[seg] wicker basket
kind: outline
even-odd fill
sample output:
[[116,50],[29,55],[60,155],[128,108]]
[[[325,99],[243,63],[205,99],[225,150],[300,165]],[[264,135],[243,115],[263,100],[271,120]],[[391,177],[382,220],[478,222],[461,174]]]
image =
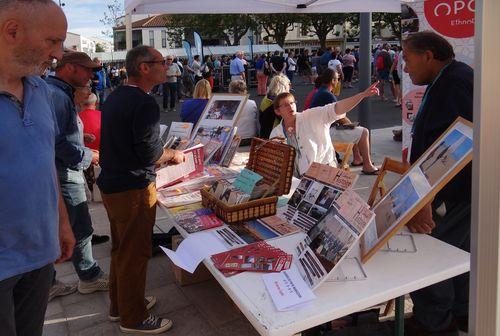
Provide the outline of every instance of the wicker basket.
[[295,150],[293,147],[273,141],[253,138],[251,144],[249,160],[246,167],[262,176],[265,183],[271,185],[276,184],[276,192],[272,196],[250,201],[244,203],[231,206],[217,199],[205,189],[201,189],[202,201],[203,206],[210,208],[225,222],[231,224],[268,216],[276,214],[278,196],[289,193],[293,174],[295,155]]

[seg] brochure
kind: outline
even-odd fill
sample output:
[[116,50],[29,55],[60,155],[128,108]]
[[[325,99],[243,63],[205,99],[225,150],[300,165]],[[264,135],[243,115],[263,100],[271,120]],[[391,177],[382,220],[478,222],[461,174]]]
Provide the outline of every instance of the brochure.
[[313,163],[301,180],[297,188],[288,202],[287,206],[282,215],[286,221],[295,225],[302,229],[306,233],[316,224],[319,219],[323,217],[336,199],[346,190],[352,188],[357,178],[357,174],[323,164]]
[[156,172],[156,188],[159,189],[159,188],[173,185],[203,172],[203,145],[200,144],[183,151],[185,159],[183,163],[168,165],[159,168]]
[[190,144],[191,146],[200,144],[204,144],[204,164],[207,164],[217,151],[218,150],[225,145],[230,136],[232,131],[232,127],[218,126],[214,126],[212,127],[199,127]]
[[198,189],[197,191],[189,193],[174,196],[164,197],[162,191],[157,192],[157,201],[163,206],[168,208],[175,207],[183,205],[186,205],[202,201],[201,193]]
[[189,205],[178,207],[170,209],[170,211],[179,225],[189,233],[192,233],[218,227],[223,225],[223,221],[219,219],[211,209],[204,208],[201,203],[197,203]]

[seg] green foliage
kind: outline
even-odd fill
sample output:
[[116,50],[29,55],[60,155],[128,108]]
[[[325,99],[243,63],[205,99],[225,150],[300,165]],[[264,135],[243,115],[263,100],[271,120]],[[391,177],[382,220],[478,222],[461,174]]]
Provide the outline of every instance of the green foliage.
[[327,35],[331,32],[335,30],[335,26],[340,25],[344,25],[347,18],[347,15],[343,13],[329,13],[327,14],[305,14],[301,15],[300,20],[303,26],[308,27],[308,31],[312,33],[318,37],[320,44],[320,46],[323,50],[326,46],[326,41]]
[[116,0],[112,0],[111,2],[107,4],[107,11],[103,13],[103,17],[99,20],[105,27],[106,25],[106,30],[100,32],[104,35],[113,38],[113,33],[112,28],[118,25],[119,20],[124,14],[124,10],[122,6],[123,1]]
[[95,47],[95,51],[98,52],[103,52],[105,51],[103,46],[99,43],[96,43]]
[[293,24],[298,21],[298,16],[293,14],[269,14],[267,15],[256,15],[254,16],[257,23],[262,27],[269,37],[274,39],[279,46],[283,47],[287,33],[293,29]]

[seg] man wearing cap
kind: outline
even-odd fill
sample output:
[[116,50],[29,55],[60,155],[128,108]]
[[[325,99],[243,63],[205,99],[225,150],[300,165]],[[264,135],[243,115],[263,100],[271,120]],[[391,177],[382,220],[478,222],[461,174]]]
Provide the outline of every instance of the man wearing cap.
[[2,0],[0,9],[0,104],[2,119],[0,126],[0,231],[0,335],[36,336],[42,335],[44,318],[49,292],[53,277],[53,264],[70,258],[75,242],[57,183],[54,158],[55,137],[58,131],[49,89],[46,84],[39,76],[52,63],[52,59],[60,59],[62,55],[62,44],[66,35],[67,24],[63,11],[52,1],[26,1]]
[[[88,55],[82,52],[68,52],[63,55],[62,60],[56,65],[56,76],[49,76],[46,80],[52,90],[55,112],[60,133],[56,138],[55,150],[57,172],[69,218],[76,240],[72,261],[79,279],[77,288],[80,293],[85,294],[108,289],[108,279],[94,259],[92,253],[91,239],[93,230],[85,192],[85,182],[83,171],[92,164],[98,164],[99,153],[84,146],[83,141],[83,127],[74,103],[74,92],[75,88],[87,86],[93,75],[94,70],[101,68],[100,64],[93,62]],[[56,280],[50,292],[50,299],[56,296],[65,295],[75,291],[77,286],[68,286]]]

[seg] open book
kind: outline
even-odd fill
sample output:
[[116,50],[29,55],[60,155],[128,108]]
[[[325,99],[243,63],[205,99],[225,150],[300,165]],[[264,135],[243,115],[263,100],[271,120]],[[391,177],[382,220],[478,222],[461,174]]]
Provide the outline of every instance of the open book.
[[159,188],[173,185],[189,178],[203,172],[204,152],[202,143],[197,145],[183,151],[185,158],[184,162],[177,164],[160,167],[156,172],[156,188]]

